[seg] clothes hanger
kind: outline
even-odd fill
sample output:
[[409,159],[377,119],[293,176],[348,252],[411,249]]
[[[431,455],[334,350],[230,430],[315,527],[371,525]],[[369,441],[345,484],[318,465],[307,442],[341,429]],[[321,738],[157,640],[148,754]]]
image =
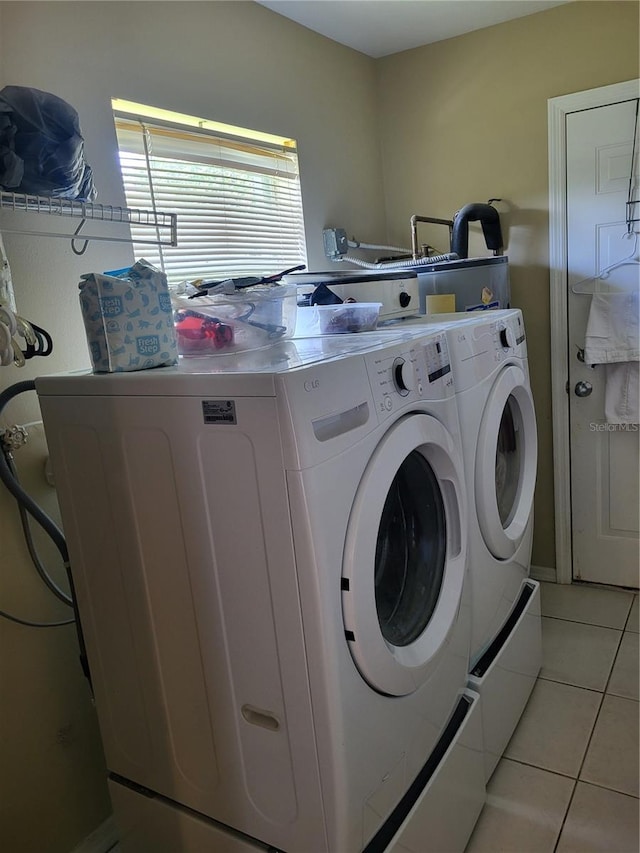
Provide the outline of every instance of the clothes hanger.
[[634,245],[631,253],[623,258],[609,265],[593,276],[589,276],[580,280],[571,286],[571,292],[577,295],[594,295],[597,291],[593,289],[582,289],[583,285],[607,279],[613,270],[626,266],[640,266],[640,257],[638,254],[638,231],[628,231],[622,238],[629,238],[633,235],[634,241]]

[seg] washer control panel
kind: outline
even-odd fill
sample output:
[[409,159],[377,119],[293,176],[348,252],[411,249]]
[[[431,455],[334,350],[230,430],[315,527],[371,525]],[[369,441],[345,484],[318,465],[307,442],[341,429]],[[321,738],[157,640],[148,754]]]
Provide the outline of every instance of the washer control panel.
[[443,377],[451,374],[451,364],[446,335],[443,333],[433,337],[424,347],[427,369],[427,377],[429,382],[432,383]]
[[445,333],[431,334],[425,339],[381,353],[372,353],[365,358],[376,409],[379,416],[389,415],[399,407],[414,401],[447,398],[454,395],[453,378],[446,337]]

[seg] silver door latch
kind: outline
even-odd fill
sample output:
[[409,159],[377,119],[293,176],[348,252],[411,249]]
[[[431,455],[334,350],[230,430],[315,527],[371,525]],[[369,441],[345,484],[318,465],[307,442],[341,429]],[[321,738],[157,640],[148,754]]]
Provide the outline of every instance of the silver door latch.
[[593,391],[593,387],[591,383],[587,381],[580,381],[576,383],[574,390],[575,395],[579,397],[586,397],[590,395]]

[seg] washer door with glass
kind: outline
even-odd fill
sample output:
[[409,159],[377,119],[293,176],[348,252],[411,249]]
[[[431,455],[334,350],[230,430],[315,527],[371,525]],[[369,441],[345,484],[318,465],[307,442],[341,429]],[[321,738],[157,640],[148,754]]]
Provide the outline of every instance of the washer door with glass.
[[418,689],[438,665],[458,616],[466,568],[466,509],[459,451],[448,431],[433,416],[415,413],[400,420],[386,433],[372,457],[358,489],[349,521],[343,564],[342,595],[345,630],[353,660],[364,679],[378,692],[389,695],[406,695]]
[[537,439],[535,415],[532,397],[524,371],[518,365],[510,365],[500,373],[489,394],[484,411],[478,438],[475,472],[475,496],[477,516],[483,538],[490,552],[498,559],[508,559],[513,556],[523,538],[532,512],[537,467]]

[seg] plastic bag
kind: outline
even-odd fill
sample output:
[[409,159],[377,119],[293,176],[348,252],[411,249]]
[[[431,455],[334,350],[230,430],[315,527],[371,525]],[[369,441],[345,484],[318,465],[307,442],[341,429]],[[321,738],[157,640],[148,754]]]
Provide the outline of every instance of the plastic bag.
[[89,273],[82,276],[79,286],[80,304],[93,368],[95,373],[132,371],[175,364],[178,356],[171,301],[165,275],[144,259],[140,259],[132,267],[103,273]]
[[96,197],[91,167],[86,163],[84,152],[84,140],[81,134],[78,114],[72,106],[57,96],[37,89],[17,86],[7,86],[0,91],[0,187],[6,190],[53,197],[92,200]]

